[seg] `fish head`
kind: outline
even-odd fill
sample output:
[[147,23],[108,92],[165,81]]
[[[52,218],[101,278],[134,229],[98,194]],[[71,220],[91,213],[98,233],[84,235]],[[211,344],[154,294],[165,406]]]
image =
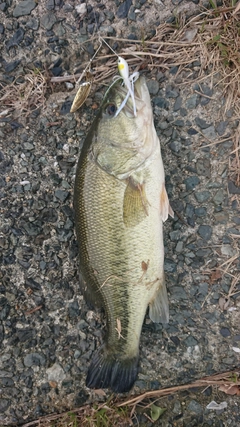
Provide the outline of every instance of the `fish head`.
[[[126,179],[149,158],[156,147],[156,133],[153,122],[153,116],[150,97],[145,78],[141,76],[134,84],[134,100],[136,108],[136,117],[134,114],[133,101],[131,95],[129,96],[127,87],[123,84],[121,78],[112,84],[106,93],[98,116],[96,120],[95,135],[92,151],[95,160],[102,169],[120,179]],[[116,112],[125,100],[127,102],[116,116]]]

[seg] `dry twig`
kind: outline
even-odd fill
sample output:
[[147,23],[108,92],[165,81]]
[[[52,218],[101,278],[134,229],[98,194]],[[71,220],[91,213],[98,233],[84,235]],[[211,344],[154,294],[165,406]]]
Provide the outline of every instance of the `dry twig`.
[[[210,386],[215,386],[222,387],[223,390],[228,390],[233,386],[240,387],[240,373],[237,371],[231,371],[206,377],[190,383],[179,386],[176,386],[159,390],[149,391],[140,395],[119,401],[115,398],[111,397],[105,402],[97,406],[86,405],[76,409],[59,414],[50,415],[42,417],[35,421],[24,424],[22,427],[52,427],[53,425],[56,427],[64,427],[68,426],[78,427],[102,425],[109,426],[119,426],[123,427],[132,425],[132,420],[136,415],[136,408],[137,406],[144,410],[148,409],[151,404],[161,397],[175,394],[175,393],[194,388],[201,388],[205,389]],[[97,422],[101,421],[101,414],[106,414],[105,423],[103,422],[98,424]],[[154,398],[154,401],[149,400]]]

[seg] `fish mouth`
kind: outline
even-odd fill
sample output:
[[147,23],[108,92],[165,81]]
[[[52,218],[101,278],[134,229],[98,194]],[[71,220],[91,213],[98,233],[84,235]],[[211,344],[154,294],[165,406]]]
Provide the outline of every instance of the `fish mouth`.
[[[103,103],[111,100],[116,102],[117,107],[118,109],[125,100],[128,95],[127,101],[122,109],[125,115],[129,117],[134,117],[134,111],[133,102],[131,96],[128,91],[127,87],[124,84],[123,80],[120,76],[111,84],[106,93],[104,97]],[[139,76],[139,77],[134,84],[134,98],[137,114],[144,108],[146,104],[150,104],[150,99],[145,79],[143,76]]]
[[[134,101],[136,108],[137,113],[139,113],[141,109],[143,109],[145,105],[144,98],[144,90],[146,85],[145,80],[143,76],[139,76],[134,85]],[[131,96],[127,88],[123,84],[119,84],[118,89],[117,87],[117,92],[123,102],[125,101],[127,96],[128,96],[128,100],[123,108],[124,112],[128,117],[132,117],[136,115],[134,115],[134,110],[133,101]]]

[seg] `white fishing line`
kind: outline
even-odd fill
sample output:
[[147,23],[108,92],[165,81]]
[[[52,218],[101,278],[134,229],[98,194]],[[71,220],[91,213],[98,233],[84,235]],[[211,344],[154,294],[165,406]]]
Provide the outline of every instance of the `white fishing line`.
[[[74,112],[81,107],[86,100],[90,92],[92,83],[92,79],[91,78],[80,84],[80,83],[84,76],[91,72],[91,65],[94,59],[102,47],[103,43],[109,48],[118,59],[118,70],[123,83],[127,89],[127,93],[126,96],[117,110],[115,114],[115,118],[119,114],[126,104],[130,96],[131,96],[133,107],[134,116],[137,117],[136,105],[134,93],[134,84],[139,77],[139,73],[135,72],[129,75],[129,67],[127,61],[116,53],[115,51],[103,37],[99,34],[98,29],[97,30],[99,45],[97,49],[82,72],[79,78],[76,83],[76,87],[78,87],[77,93],[75,97],[70,111]],[[93,10],[96,26],[97,27],[97,23],[95,11]]]

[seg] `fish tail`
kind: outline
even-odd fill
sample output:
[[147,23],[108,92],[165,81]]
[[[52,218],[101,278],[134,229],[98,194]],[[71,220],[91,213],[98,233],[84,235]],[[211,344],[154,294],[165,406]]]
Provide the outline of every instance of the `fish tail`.
[[95,389],[104,388],[110,388],[116,393],[120,393],[129,391],[132,387],[136,379],[138,372],[138,355],[134,357],[130,358],[121,358],[120,355],[115,355],[109,354],[103,345],[99,350],[95,352],[90,366],[88,372],[86,382],[87,387]]

